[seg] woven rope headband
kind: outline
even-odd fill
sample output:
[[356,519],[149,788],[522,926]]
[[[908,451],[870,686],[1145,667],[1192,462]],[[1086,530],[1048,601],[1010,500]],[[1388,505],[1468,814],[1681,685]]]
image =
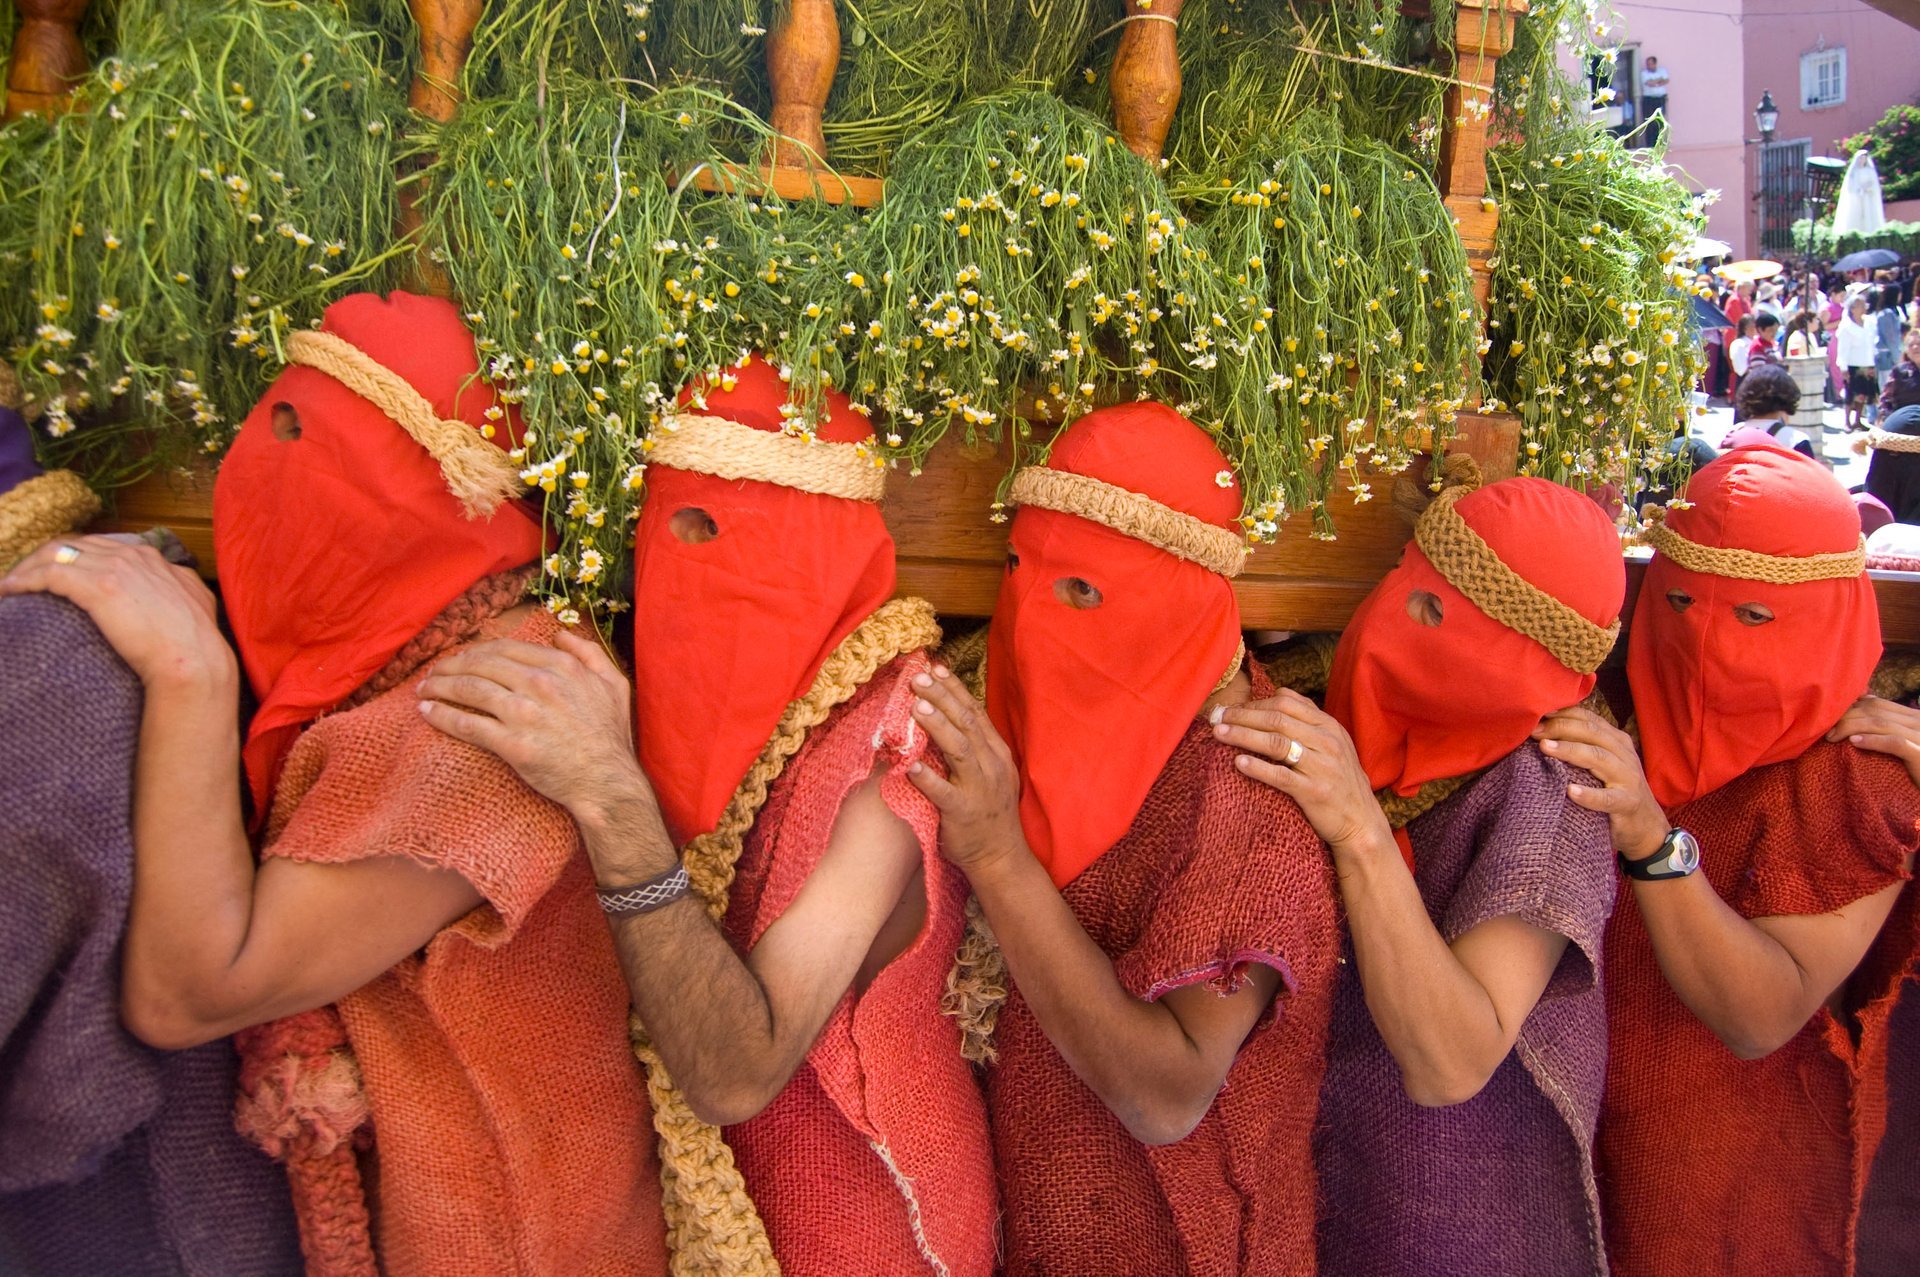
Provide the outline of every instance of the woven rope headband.
[[1920,453],[1920,435],[1906,434],[1873,429],[1864,436],[1867,448],[1894,452]]
[[1491,619],[1539,643],[1562,664],[1580,675],[1596,672],[1614,645],[1620,630],[1619,620],[1604,628],[1519,575],[1499,558],[1495,550],[1454,510],[1454,503],[1471,489],[1455,486],[1444,489],[1422,514],[1415,527],[1415,543],[1440,574]]
[[101,512],[101,500],[73,471],[55,470],[25,480],[0,495],[0,572],[5,570],[45,542],[81,528]]
[[861,501],[879,501],[885,493],[886,471],[878,454],[866,446],[772,432],[714,416],[677,415],[666,418],[652,437],[651,462],[673,468],[733,480],[756,480],[812,493]]
[[1772,555],[1746,549],[1708,546],[1689,540],[1663,522],[1657,522],[1643,535],[1646,543],[1683,569],[1709,575],[1784,585],[1857,577],[1866,569],[1866,550],[1864,536],[1856,549],[1801,556]]
[[450,490],[469,517],[489,517],[502,502],[517,495],[522,487],[517,471],[505,453],[484,439],[474,427],[462,421],[440,418],[429,401],[406,380],[342,338],[327,332],[303,330],[290,334],[287,345],[288,363],[315,369],[330,376],[390,418],[427,451],[439,465]]
[[1229,578],[1241,574],[1249,550],[1238,534],[1167,506],[1144,495],[1087,476],[1033,465],[1020,471],[1013,481],[1007,504],[1015,506],[1026,505],[1085,518]]

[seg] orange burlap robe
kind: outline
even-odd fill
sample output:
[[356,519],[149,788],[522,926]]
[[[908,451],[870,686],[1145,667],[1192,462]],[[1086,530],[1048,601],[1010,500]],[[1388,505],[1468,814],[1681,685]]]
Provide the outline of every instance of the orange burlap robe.
[[[628,994],[575,827],[564,811],[531,792],[497,759],[436,732],[418,713],[415,688],[440,648],[430,632],[395,659],[417,663],[391,691],[312,725],[289,754],[271,811],[264,854],[324,864],[399,854],[462,873],[487,901],[404,962],[329,1008],[247,1031],[240,1125],[289,1161],[310,1273],[371,1273],[370,1251],[387,1277],[558,1277],[578,1274],[665,1275],[667,1264],[657,1165],[646,1090],[627,1040]],[[369,1109],[372,1163],[361,1203],[345,1137]],[[341,1092],[352,1073],[327,1053],[342,1031],[365,1086],[363,1100]],[[558,626],[537,612],[510,637],[549,644]]]
[[[1680,1001],[1663,979],[1630,888],[1623,885],[1604,951],[1611,1054],[1596,1152],[1609,1251],[1617,1277],[1716,1277],[1720,1274],[1852,1274],[1860,1202],[1887,1116],[1887,1025],[1904,976],[1920,951],[1920,899],[1905,890],[1845,993],[1858,1032],[1824,1008],[1788,1043],[1762,1060],[1739,1061]],[[1844,744],[1817,743],[1798,758],[1755,769],[1668,815],[1702,842],[1703,870],[1724,900],[1745,918],[1827,912],[1908,878],[1903,862],[1920,842],[1920,796],[1900,763]]]
[[924,653],[896,658],[812,734],[775,785],[743,850],[726,925],[737,946],[750,948],[794,900],[822,857],[844,798],[883,764],[882,794],[889,807],[912,826],[921,848],[929,913],[918,937],[863,990],[842,999],[790,1083],[764,1112],[725,1132],[786,1277],[935,1273],[987,1277],[995,1270],[996,1198],[984,1099],[970,1066],[962,1059],[957,1025],[939,1012],[939,999],[962,935],[965,883],[938,853],[938,813],[909,781],[905,769],[928,752],[927,736],[911,720],[912,676],[929,668]]
[[[1006,1220],[1008,1277],[1308,1277],[1315,1272],[1316,1173],[1312,1146],[1341,941],[1328,853],[1292,799],[1240,774],[1204,719],[1195,721],[1177,746],[1126,834],[1061,893],[1090,937],[1113,959],[1116,977],[1131,995],[1151,1002],[1179,988],[1204,985],[1224,995],[1241,987],[1254,963],[1279,972],[1283,989],[1242,1046],[1221,1090],[1195,1130],[1172,1145],[1141,1145],[1066,1063],[1013,983],[994,1037],[1000,1058],[988,1073],[990,1112]],[[1254,666],[1253,696],[1272,696],[1272,683]]]

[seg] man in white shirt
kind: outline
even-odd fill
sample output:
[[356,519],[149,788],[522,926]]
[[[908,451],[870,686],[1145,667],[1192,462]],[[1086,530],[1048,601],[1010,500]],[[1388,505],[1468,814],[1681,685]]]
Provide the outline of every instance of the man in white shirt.
[[1663,137],[1666,126],[1666,110],[1671,74],[1660,66],[1658,58],[1650,56],[1646,59],[1641,78],[1641,118],[1648,122],[1649,142],[1657,143]]

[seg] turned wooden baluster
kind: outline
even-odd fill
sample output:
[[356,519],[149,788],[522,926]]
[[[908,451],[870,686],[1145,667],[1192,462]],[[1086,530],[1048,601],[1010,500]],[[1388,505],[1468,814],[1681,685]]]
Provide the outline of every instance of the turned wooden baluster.
[[1157,161],[1161,156],[1181,93],[1181,78],[1177,48],[1177,23],[1184,0],[1128,0],[1128,15],[1110,72],[1110,97],[1116,128],[1123,142],[1144,160]]
[[779,135],[773,146],[772,163],[784,167],[812,167],[827,156],[823,129],[824,111],[839,61],[840,31],[832,0],[791,0],[785,19],[767,37],[767,66],[773,101],[769,123]]
[[72,88],[90,69],[77,29],[90,0],[16,0],[20,24],[15,35],[6,86],[4,111],[0,113],[0,119],[10,120],[28,112],[49,115],[67,109]]
[[1473,276],[1475,296],[1483,311],[1491,295],[1491,257],[1498,224],[1498,209],[1487,206],[1486,138],[1492,101],[1492,87],[1499,58],[1511,49],[1518,17],[1526,12],[1525,0],[1460,0],[1457,11],[1457,33],[1452,75],[1455,81],[1446,89],[1439,162],[1440,190],[1457,222]]
[[[485,0],[408,0],[421,38],[420,60],[408,95],[411,108],[443,124],[452,120],[460,105],[459,82],[472,48],[474,31],[482,14]],[[451,296],[454,288],[446,271],[431,258],[428,245],[422,244],[414,251],[411,269],[413,287],[436,296]],[[403,237],[418,234],[422,220],[416,204],[421,192],[411,185],[400,192],[399,231]]]

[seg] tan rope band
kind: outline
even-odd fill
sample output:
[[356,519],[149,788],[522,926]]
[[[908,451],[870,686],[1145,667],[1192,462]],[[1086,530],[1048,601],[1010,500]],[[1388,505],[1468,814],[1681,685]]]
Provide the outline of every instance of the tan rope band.
[[1250,549],[1239,534],[1174,509],[1145,496],[1089,476],[1032,465],[1018,472],[1007,499],[1010,506],[1029,506],[1079,516],[1230,578],[1240,575]]
[[1866,569],[1865,537],[1860,538],[1856,549],[1803,556],[1774,555],[1733,547],[1711,547],[1689,540],[1663,522],[1657,522],[1644,533],[1644,542],[1683,569],[1709,575],[1783,585],[1857,577]]
[[1864,437],[1866,446],[1872,450],[1910,453],[1920,453],[1920,434],[1907,434],[1870,429]]
[[0,494],[0,572],[8,568],[47,541],[82,528],[101,512],[101,499],[74,472],[57,469],[26,480]]
[[450,490],[470,518],[489,517],[503,502],[518,495],[523,488],[516,469],[504,451],[490,443],[468,422],[440,418],[429,400],[403,378],[337,334],[302,329],[288,335],[287,362],[326,373],[394,421],[438,462]]
[[[633,1050],[645,1066],[659,1149],[671,1268],[676,1277],[776,1277],[781,1272],[763,1225],[720,1129],[698,1119],[674,1082],[636,1014],[629,1023]],[[765,747],[728,803],[714,830],[689,841],[681,856],[692,885],[716,921],[725,915],[739,855],[773,784],[816,727],[898,656],[938,646],[942,636],[932,605],[921,599],[894,599],[877,610],[831,652],[805,695],[789,704]]]
[[1436,496],[1415,526],[1415,543],[1443,577],[1491,619],[1537,642],[1566,667],[1582,675],[1596,672],[1618,639],[1620,622],[1602,627],[1516,573],[1454,509],[1454,503],[1471,489],[1451,485]]
[[885,495],[886,471],[878,453],[867,445],[834,442],[764,430],[718,417],[697,415],[677,415],[666,418],[652,436],[651,463],[732,480],[755,480],[813,493],[875,503]]

